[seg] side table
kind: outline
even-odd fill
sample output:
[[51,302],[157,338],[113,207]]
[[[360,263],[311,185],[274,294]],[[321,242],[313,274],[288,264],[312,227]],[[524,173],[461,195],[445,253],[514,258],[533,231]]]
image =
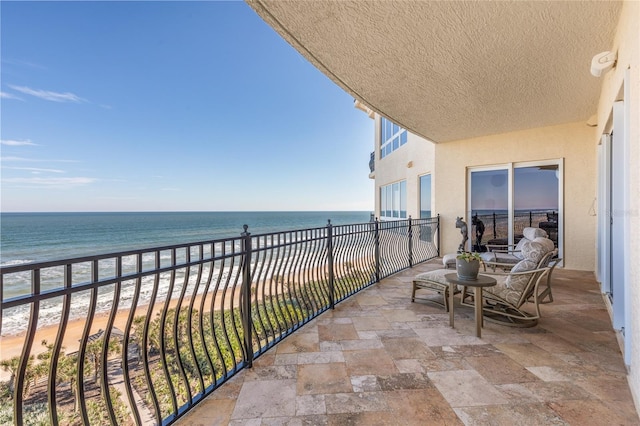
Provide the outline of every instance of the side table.
[[453,329],[454,325],[454,312],[453,297],[456,285],[460,285],[468,287],[474,287],[474,307],[475,313],[476,335],[479,339],[481,336],[481,329],[483,324],[482,303],[482,288],[496,285],[497,283],[495,279],[489,276],[479,274],[476,280],[465,280],[458,278],[457,273],[452,273],[443,275],[449,284],[449,303],[450,325]]

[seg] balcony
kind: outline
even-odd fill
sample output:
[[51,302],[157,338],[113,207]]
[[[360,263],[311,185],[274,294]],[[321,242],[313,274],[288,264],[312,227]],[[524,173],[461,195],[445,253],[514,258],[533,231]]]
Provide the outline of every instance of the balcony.
[[330,222],[325,227],[252,235],[247,226],[239,237],[37,263],[0,267],[0,423],[29,424],[172,424],[245,368],[249,368],[275,345],[324,312],[385,277],[438,256],[439,217],[333,226]]
[[640,423],[627,382],[624,363],[598,286],[591,272],[556,270],[553,277],[554,303],[542,305],[542,318],[535,328],[513,328],[486,322],[481,339],[475,337],[472,310],[456,305],[456,330],[449,329],[448,316],[441,308],[426,302],[410,303],[411,281],[415,274],[442,266],[437,259],[403,271],[387,278],[324,313],[256,359],[252,369],[244,370],[193,409],[179,424],[184,425],[215,424],[482,424],[628,424]]

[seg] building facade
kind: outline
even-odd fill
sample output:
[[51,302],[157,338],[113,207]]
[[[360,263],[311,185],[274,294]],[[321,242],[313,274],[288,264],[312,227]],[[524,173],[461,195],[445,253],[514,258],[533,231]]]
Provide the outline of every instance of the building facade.
[[[506,210],[508,240],[514,238],[518,211],[530,206],[551,209],[547,222],[556,222],[555,235],[565,268],[593,271],[601,284],[602,297],[609,306],[613,328],[617,330],[636,406],[640,408],[640,263],[634,260],[640,256],[640,7],[640,2],[373,2],[315,2],[312,7],[264,0],[248,2],[256,12],[314,65],[371,111],[376,126],[375,157],[376,215],[382,219],[420,216],[422,200],[430,196],[430,215],[441,215],[441,248],[444,253],[456,251],[461,237],[455,226],[456,218],[463,215],[469,223],[477,210]],[[615,58],[605,70],[590,73],[603,51]],[[430,180],[431,195],[423,195],[420,182]],[[529,186],[528,181],[546,181],[545,186]]]

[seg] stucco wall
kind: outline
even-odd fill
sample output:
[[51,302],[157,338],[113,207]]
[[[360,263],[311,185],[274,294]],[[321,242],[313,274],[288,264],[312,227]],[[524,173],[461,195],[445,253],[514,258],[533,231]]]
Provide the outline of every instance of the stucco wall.
[[442,241],[442,253],[455,252],[460,242],[460,233],[455,227],[455,216],[466,216],[467,206],[466,189],[467,185],[467,167],[484,166],[518,162],[558,159],[564,159],[564,259],[566,268],[581,270],[595,270],[595,218],[592,209],[596,192],[596,156],[593,144],[595,128],[589,127],[584,123],[571,123],[564,125],[540,128],[470,139],[436,145],[435,183],[434,187],[437,210],[441,215]]
[[630,146],[628,161],[630,173],[629,180],[629,194],[630,204],[627,213],[630,227],[628,231],[630,268],[626,305],[628,318],[625,329],[625,339],[630,339],[630,354],[625,354],[630,363],[628,380],[637,408],[640,412],[640,264],[636,261],[640,255],[640,96],[640,32],[637,27],[640,20],[640,1],[627,1],[623,5],[612,50],[618,51],[618,60],[615,68],[602,77],[602,89],[598,112],[598,126],[594,141],[598,141],[601,134],[606,130],[613,103],[617,98],[623,83],[626,70],[630,72],[629,96],[623,100],[630,106],[629,138]]
[[[379,187],[406,179],[407,189],[407,214],[414,218],[420,218],[419,176],[432,172],[434,167],[434,144],[409,132],[406,144],[381,160],[379,150],[380,116],[376,114],[375,121],[376,130],[375,135],[376,166],[375,175],[375,188],[376,194],[375,211],[376,217],[380,217],[380,194]],[[432,174],[432,190],[434,178]],[[432,212],[433,210],[433,194],[432,196]]]

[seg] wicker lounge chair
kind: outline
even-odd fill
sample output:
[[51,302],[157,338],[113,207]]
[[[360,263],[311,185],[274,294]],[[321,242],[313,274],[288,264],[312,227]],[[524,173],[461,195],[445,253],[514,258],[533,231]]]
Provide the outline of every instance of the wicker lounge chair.
[[[548,295],[551,297],[550,283],[547,279],[553,267],[548,266],[551,259],[557,254],[552,241],[546,238],[540,237],[522,244],[521,251],[523,258],[507,273],[486,273],[497,280],[497,286],[485,288],[481,292],[484,300],[483,313],[486,318],[505,325],[521,327],[530,327],[536,325],[540,316],[539,306],[541,299]],[[473,293],[465,287],[462,296],[462,304],[472,306]],[[523,307],[529,300],[534,306],[534,313],[527,312]],[[540,291],[540,284],[547,284],[547,289]]]

